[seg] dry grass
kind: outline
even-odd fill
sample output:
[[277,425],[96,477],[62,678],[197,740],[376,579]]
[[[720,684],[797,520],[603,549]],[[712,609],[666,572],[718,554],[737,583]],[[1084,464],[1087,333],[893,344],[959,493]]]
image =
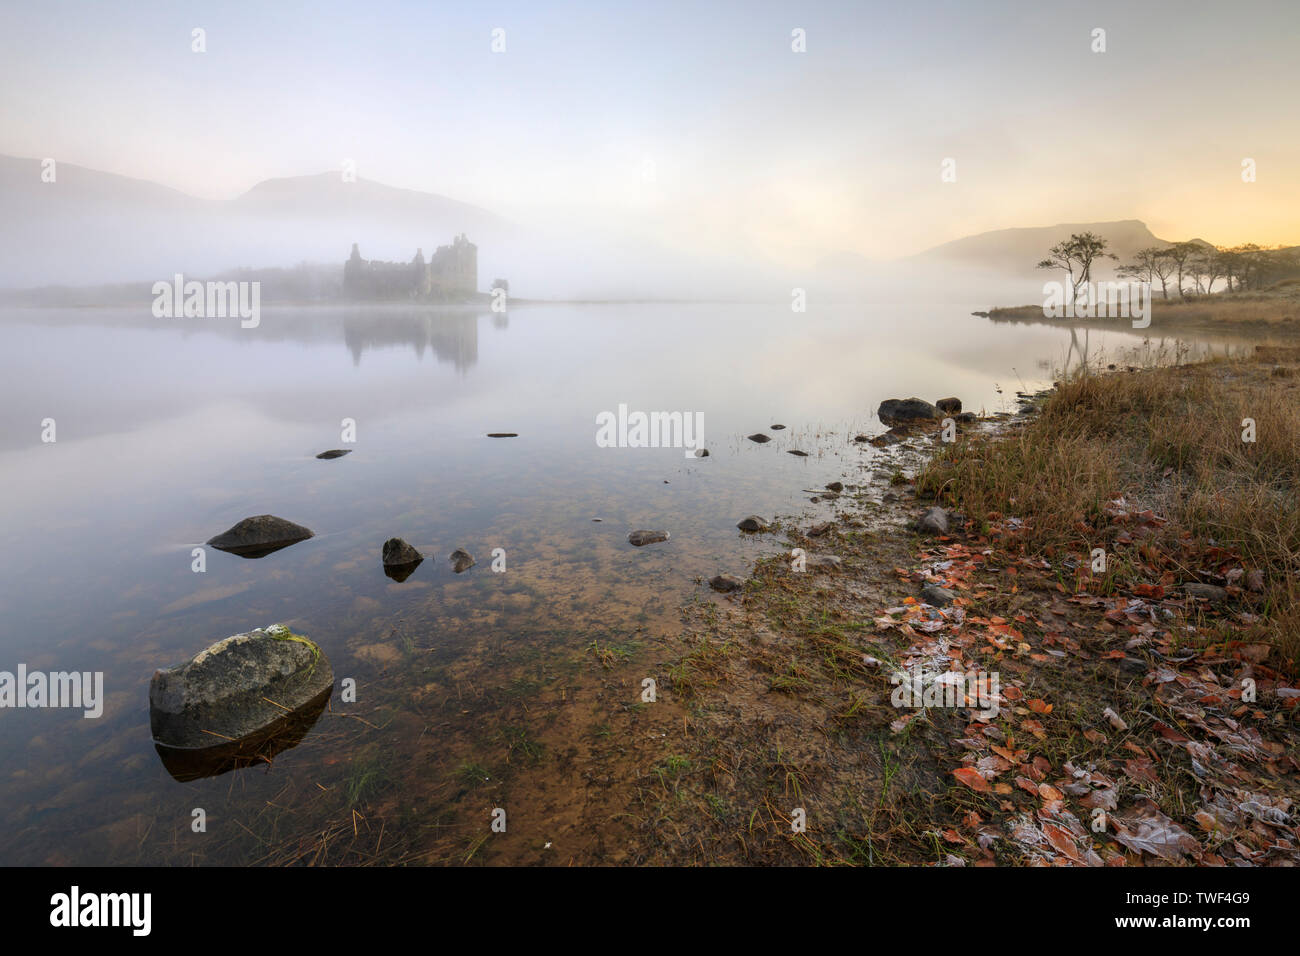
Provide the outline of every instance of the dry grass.
[[[1121,555],[1126,549],[1115,541],[1123,530],[1105,516],[1106,502],[1124,496],[1131,511],[1150,509],[1168,521],[1142,546],[1156,548],[1168,563],[1182,568],[1181,581],[1197,580],[1206,565],[1192,556],[1233,553],[1245,571],[1263,571],[1262,630],[1283,658],[1300,662],[1300,386],[1292,350],[1257,353],[1256,361],[1218,362],[1104,375],[1085,373],[1063,382],[1032,421],[999,439],[966,441],[941,451],[918,478],[918,491],[959,507],[978,524],[994,514],[1025,518],[1023,547],[1048,557],[1102,547]],[[1135,584],[1144,561],[1120,562],[1133,573],[1116,585]],[[1243,440],[1247,418],[1255,422],[1255,441]],[[1287,364],[1271,364],[1279,354],[1291,358]]]

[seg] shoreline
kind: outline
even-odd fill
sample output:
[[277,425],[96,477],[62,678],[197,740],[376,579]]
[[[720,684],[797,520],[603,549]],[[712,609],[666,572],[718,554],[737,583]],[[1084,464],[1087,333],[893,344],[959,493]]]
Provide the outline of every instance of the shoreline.
[[[1069,427],[1091,419],[1098,433],[1088,451],[1130,452],[1130,438],[1147,441],[1139,414],[1122,430],[1108,424],[1120,401],[1164,401],[1194,391],[1191,414],[1230,424],[1238,399],[1260,405],[1260,426],[1289,436],[1295,421],[1300,348],[1260,349],[1251,359],[1087,375],[1034,398],[1032,411],[968,433],[955,444],[918,448],[914,474],[888,477],[893,500],[863,501],[820,536],[782,524],[787,546],[840,557],[841,567],[791,574],[787,554],[760,560],[741,591],[684,607],[683,651],[671,670],[691,728],[656,808],[682,836],[662,843],[651,862],[708,864],[1117,865],[1289,865],[1300,861],[1294,830],[1281,828],[1300,792],[1297,722],[1294,550],[1264,554],[1198,534],[1178,496],[1192,497],[1197,459],[1141,473],[1103,465],[1078,500],[1081,520],[1049,513],[1058,475],[1049,461],[1072,454]],[[997,675],[997,715],[990,720],[973,694],[956,706],[897,707],[902,672],[929,686],[943,672]],[[1025,465],[1047,492],[1036,497],[1020,479],[996,510],[967,511],[971,504],[998,500],[994,477],[1012,464]],[[920,534],[912,523],[919,510],[945,506],[952,524],[948,534]],[[1104,543],[1109,569],[1099,570],[1089,542]],[[1266,400],[1289,407],[1288,419],[1270,417]],[[1295,474],[1278,458],[1286,482]]]

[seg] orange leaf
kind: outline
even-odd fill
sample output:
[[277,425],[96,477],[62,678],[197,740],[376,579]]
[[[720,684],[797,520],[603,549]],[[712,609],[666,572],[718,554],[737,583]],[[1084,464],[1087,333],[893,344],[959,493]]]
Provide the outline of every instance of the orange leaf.
[[962,767],[954,770],[953,774],[961,783],[978,792],[991,792],[991,787],[987,780],[976,770],[971,767]]

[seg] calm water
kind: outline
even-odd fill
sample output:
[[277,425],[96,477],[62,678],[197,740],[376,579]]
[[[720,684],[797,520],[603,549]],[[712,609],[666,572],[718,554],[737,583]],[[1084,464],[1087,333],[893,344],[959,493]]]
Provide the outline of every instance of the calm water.
[[[844,307],[794,316],[785,308],[713,305],[531,306],[501,317],[487,312],[326,308],[265,310],[259,329],[241,329],[236,319],[155,320],[134,311],[98,309],[0,312],[0,461],[5,519],[0,524],[0,669],[104,671],[106,707],[97,721],[63,710],[0,710],[0,863],[206,863],[437,860],[438,825],[473,835],[457,809],[481,806],[465,779],[510,775],[530,756],[534,775],[558,774],[541,755],[567,751],[575,723],[539,719],[537,701],[568,698],[590,678],[593,644],[617,649],[620,661],[666,653],[682,604],[703,593],[697,578],[738,571],[779,540],[741,537],[734,524],[747,514],[827,514],[804,490],[837,478],[860,479],[872,453],[848,439],[882,429],[873,412],[884,397],[959,395],[967,409],[1012,410],[1015,390],[1042,386],[1071,352],[1071,331],[1055,326],[994,325],[952,307]],[[227,635],[283,620],[321,643],[337,675],[358,680],[358,704],[333,707],[302,744],[260,767],[184,784],[171,779],[151,746],[147,706],[150,675]],[[598,448],[595,415],[624,403],[632,410],[702,412],[709,459],[686,460],[680,450]],[[255,561],[208,549],[205,573],[191,571],[192,549],[245,516],[272,513],[313,528],[317,537]],[[378,839],[357,848],[289,853],[330,829],[359,840],[351,809],[387,815]],[[400,585],[381,573],[380,544],[399,535],[431,557]],[[1140,345],[1135,335],[1089,333],[1093,356]],[[637,550],[625,541],[632,528],[667,528],[671,541]],[[464,546],[479,564],[455,576],[446,556]],[[356,444],[341,443],[343,418],[356,420]],[[192,809],[209,814],[208,833],[193,833]],[[344,459],[316,461],[317,451],[353,448]],[[56,420],[57,442],[41,442],[45,418]],[[490,570],[495,548],[505,549],[505,573]],[[776,438],[762,447],[743,438],[758,430]],[[490,431],[518,431],[516,439],[488,440]]]

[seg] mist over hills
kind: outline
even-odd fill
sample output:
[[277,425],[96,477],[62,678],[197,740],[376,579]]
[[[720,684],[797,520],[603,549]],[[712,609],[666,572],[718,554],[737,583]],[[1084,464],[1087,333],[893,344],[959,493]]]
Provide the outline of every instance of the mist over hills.
[[532,298],[787,299],[793,287],[806,287],[811,298],[852,299],[867,295],[904,300],[921,292],[937,300],[967,301],[1037,294],[1044,275],[1034,267],[1052,245],[1074,232],[1091,231],[1105,237],[1123,262],[1142,247],[1169,245],[1136,219],[995,230],[965,237],[886,263],[848,252],[830,255],[806,272],[730,256],[724,251],[706,259],[626,236],[548,233],[518,225],[489,210],[448,197],[364,180],[345,183],[338,172],[268,179],[230,200],[201,199],[155,183],[59,162],[55,182],[43,182],[41,160],[0,156],[0,204],[8,213],[0,222],[0,289],[152,282],[180,272],[195,277],[221,276],[239,268],[287,268],[311,262],[328,271],[341,266],[355,241],[366,258],[406,261],[420,248],[426,256],[462,232],[479,245],[479,287],[486,290],[495,276],[508,278],[514,294]]

